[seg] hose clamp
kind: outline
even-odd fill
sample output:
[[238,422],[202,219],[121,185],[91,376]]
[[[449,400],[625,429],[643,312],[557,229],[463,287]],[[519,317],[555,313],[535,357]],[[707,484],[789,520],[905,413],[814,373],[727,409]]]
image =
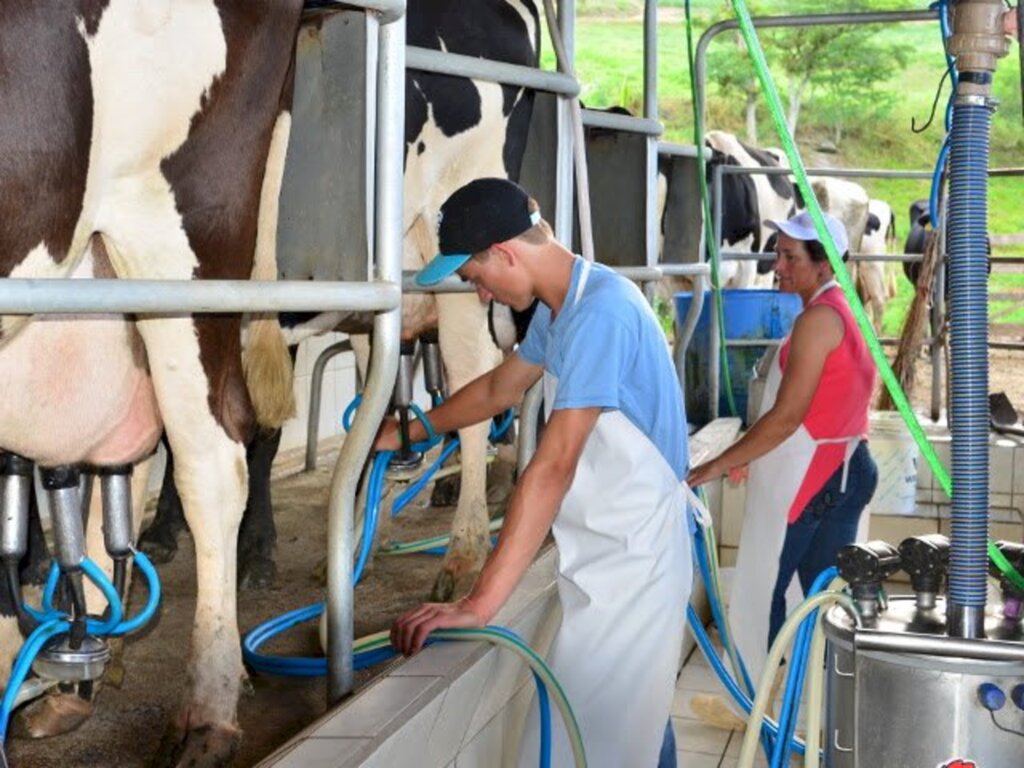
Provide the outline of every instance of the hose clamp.
[[954,106],[978,106],[987,108],[993,110],[999,105],[999,100],[993,97],[987,95],[974,93],[960,93],[955,97]]

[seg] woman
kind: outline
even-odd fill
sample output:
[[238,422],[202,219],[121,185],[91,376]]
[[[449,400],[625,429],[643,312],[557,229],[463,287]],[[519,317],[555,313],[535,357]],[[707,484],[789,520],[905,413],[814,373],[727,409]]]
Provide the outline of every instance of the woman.
[[[805,307],[777,352],[767,379],[759,417],[743,437],[717,457],[693,469],[686,480],[692,487],[749,466],[745,513],[731,595],[729,614],[736,644],[755,683],[760,677],[769,648],[786,617],[786,593],[796,573],[805,594],[820,571],[834,564],[838,550],[856,539],[858,522],[877,485],[877,468],[867,449],[868,407],[875,381],[875,367],[808,213],[803,213],[787,221],[768,222],[778,234],[776,270],[781,291],[799,294]],[[823,214],[837,250],[847,258],[847,232],[836,218]]]

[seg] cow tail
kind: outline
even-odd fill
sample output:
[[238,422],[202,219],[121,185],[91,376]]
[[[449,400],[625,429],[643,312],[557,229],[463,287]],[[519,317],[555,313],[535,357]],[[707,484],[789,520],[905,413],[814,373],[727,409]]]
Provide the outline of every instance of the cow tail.
[[[292,361],[276,314],[252,314],[248,319],[242,362],[247,387],[259,426],[266,429],[276,429],[296,413],[293,389],[293,370]],[[292,117],[288,111],[281,111],[274,125],[261,192],[256,247],[252,276],[253,280],[276,281],[278,273],[276,246],[279,200]]]

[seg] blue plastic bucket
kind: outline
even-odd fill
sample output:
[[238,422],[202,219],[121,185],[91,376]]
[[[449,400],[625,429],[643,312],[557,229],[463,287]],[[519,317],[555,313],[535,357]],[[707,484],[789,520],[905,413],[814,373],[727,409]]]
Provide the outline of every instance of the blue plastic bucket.
[[[799,295],[770,290],[724,289],[722,294],[725,334],[728,339],[782,339],[788,333],[803,306]],[[687,415],[690,422],[700,426],[710,421],[709,354],[712,302],[711,292],[706,290],[702,310],[686,353],[683,384],[685,391]],[[769,346],[753,345],[728,348],[727,357],[734,401],[738,415],[746,421],[749,379],[756,363]],[[675,293],[675,309],[680,321],[685,317],[692,299],[692,292]],[[719,416],[731,415],[723,375],[720,380]]]

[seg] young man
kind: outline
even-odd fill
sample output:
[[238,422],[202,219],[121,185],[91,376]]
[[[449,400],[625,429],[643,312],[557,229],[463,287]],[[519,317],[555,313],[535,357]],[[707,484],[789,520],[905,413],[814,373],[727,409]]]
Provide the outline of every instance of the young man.
[[[521,310],[541,300],[524,342],[502,365],[467,385],[428,415],[438,434],[484,420],[520,402],[526,390],[543,376],[548,420],[536,453],[513,491],[500,537],[470,594],[453,604],[425,604],[399,617],[390,634],[397,650],[415,654],[433,629],[487,625],[510,595],[551,529],[559,549],[558,586],[564,616],[548,659],[575,710],[590,766],[656,766],[670,711],[692,578],[689,530],[683,481],[688,465],[686,422],[682,395],[663,334],[648,304],[634,285],[607,268],[578,258],[553,238],[534,201],[517,185],[504,179],[479,179],[457,190],[442,206],[439,233],[440,254],[416,278],[428,286],[455,272],[475,285],[481,300],[495,300]],[[553,766],[572,764],[567,736],[558,718],[553,718]],[[538,740],[535,711],[520,756],[521,765],[535,765]],[[377,440],[377,449],[394,449],[399,445],[395,423],[386,421]],[[422,425],[413,424],[413,440],[425,437]]]

